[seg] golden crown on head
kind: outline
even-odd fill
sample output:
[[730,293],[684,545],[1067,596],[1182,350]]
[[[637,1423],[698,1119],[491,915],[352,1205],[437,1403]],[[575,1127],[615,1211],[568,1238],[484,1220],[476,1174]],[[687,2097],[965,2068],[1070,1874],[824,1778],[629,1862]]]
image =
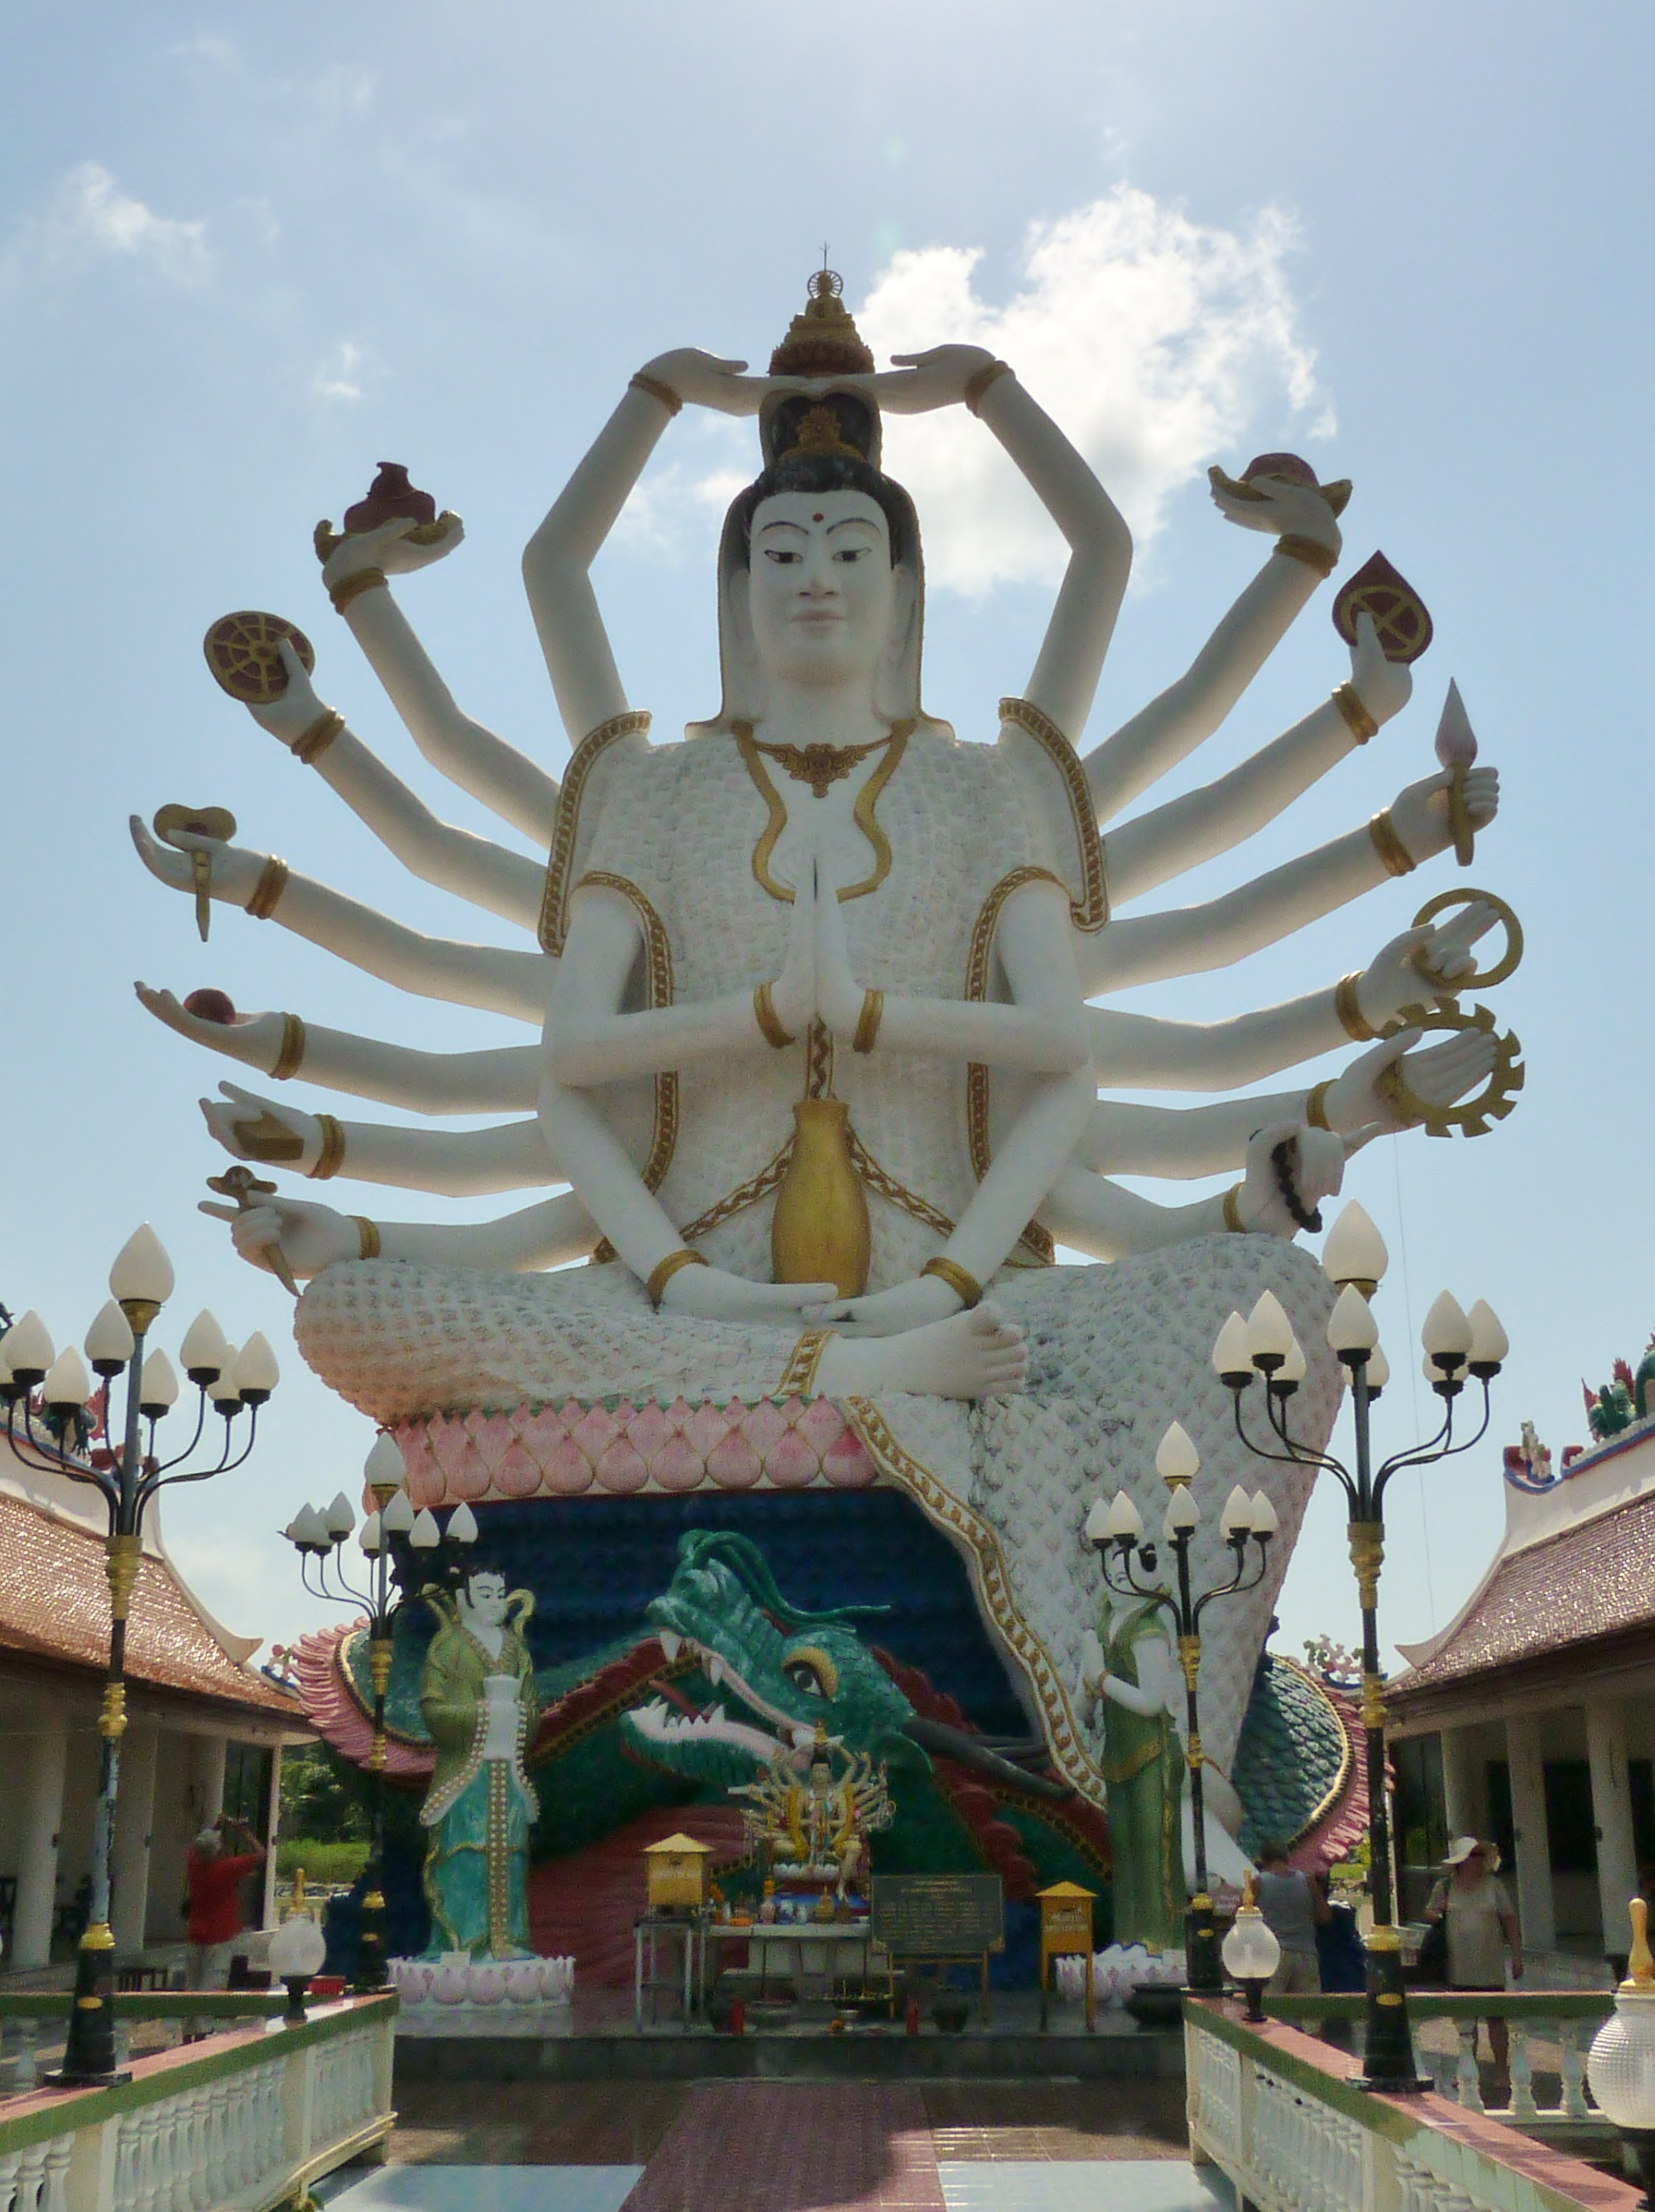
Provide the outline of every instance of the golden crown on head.
[[[802,394],[770,395],[760,413],[761,445],[767,466],[794,453],[879,464],[880,441],[877,404],[867,392],[831,391],[816,398]],[[787,336],[770,357],[772,375],[814,379],[860,378],[874,371],[874,356],[861,337],[842,298],[842,278],[825,265],[811,276],[806,308],[792,319]]]
[[873,354],[859,336],[854,319],[843,302],[843,281],[838,273],[824,266],[810,277],[805,311],[793,318],[785,338],[771,355],[770,374],[810,377],[871,374],[876,367]]

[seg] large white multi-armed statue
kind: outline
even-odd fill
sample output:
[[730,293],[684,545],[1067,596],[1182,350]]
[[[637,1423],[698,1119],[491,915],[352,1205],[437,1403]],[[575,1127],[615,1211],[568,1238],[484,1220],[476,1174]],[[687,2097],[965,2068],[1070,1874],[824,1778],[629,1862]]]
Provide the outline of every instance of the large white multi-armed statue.
[[[1106,489],[1011,369],[976,348],[945,345],[878,374],[825,271],[765,377],[689,349],[640,371],[526,549],[524,580],[572,751],[561,782],[457,708],[388,586],[455,550],[458,521],[368,504],[318,541],[332,600],[427,762],[499,815],[520,842],[496,844],[439,821],[318,696],[305,651],[254,640],[241,686],[253,713],[419,878],[538,937],[533,949],[498,950],[417,933],[253,850],[189,833],[133,835],[155,877],[277,922],[403,992],[487,1010],[527,1026],[532,1042],[447,1055],[306,1024],[291,1012],[211,1019],[140,986],[153,1013],[246,1066],[429,1115],[504,1114],[494,1127],[447,1133],[312,1114],[231,1085],[204,1109],[217,1140],[246,1160],[447,1195],[533,1191],[532,1203],[484,1225],[398,1223],[271,1194],[232,1220],[244,1256],[310,1279],[297,1308],[297,1341],[323,1379],[402,1438],[418,1502],[868,1483],[902,1488],[964,1553],[985,1620],[1066,1780],[1102,1803],[1102,1717],[1085,1718],[1074,1688],[1098,1590],[1081,1524],[1092,1498],[1123,1485],[1154,1512],[1153,1447],[1175,1415],[1202,1452],[1201,1493],[1264,1481],[1282,1521],[1269,1579],[1211,1620],[1202,1690],[1208,1754],[1227,1770],[1264,1629],[1305,1504],[1305,1477],[1249,1459],[1207,1357],[1222,1320],[1272,1289],[1293,1316],[1310,1358],[1296,1416],[1308,1441],[1324,1440],[1337,1399],[1323,1277],[1293,1240],[1358,1145],[1409,1120],[1396,1099],[1448,1105],[1490,1077],[1496,1043],[1476,1027],[1424,1049],[1401,1011],[1466,987],[1488,907],[1392,939],[1359,971],[1286,1003],[1203,1026],[1123,1010],[1129,988],[1234,963],[1466,839],[1496,813],[1493,769],[1429,773],[1360,827],[1202,905],[1124,914],[1165,883],[1253,836],[1407,703],[1413,643],[1357,613],[1348,677],[1301,720],[1214,782],[1129,817],[1129,805],[1214,733],[1339,558],[1345,493],[1286,455],[1214,491],[1224,516],[1274,544],[1187,673],[1089,752],[1077,751],[1129,574],[1131,538]],[[967,405],[1025,476],[1071,550],[1044,645],[1019,695],[1000,702],[998,743],[961,742],[922,702],[923,573],[915,507],[880,467],[880,416]],[[678,743],[656,744],[624,690],[588,572],[659,441],[684,404],[758,417],[764,469],[727,513],[717,558],[723,700]],[[1170,1110],[1116,1093],[1232,1093],[1354,1040],[1366,1047],[1331,1081]],[[1226,1194],[1160,1205],[1112,1178],[1196,1179],[1230,1173]],[[1202,1528],[1214,1571],[1223,1549],[1211,1509]],[[1098,1264],[1054,1265],[1058,1242]]]

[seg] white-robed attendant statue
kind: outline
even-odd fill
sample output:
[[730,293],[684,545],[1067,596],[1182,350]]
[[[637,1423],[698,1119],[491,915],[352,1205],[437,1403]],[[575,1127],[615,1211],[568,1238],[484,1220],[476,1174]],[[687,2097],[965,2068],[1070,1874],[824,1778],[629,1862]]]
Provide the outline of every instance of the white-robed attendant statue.
[[[1079,1528],[1096,1488],[1146,1482],[1152,1438],[1176,1411],[1222,1484],[1243,1470],[1222,1391],[1191,1413],[1224,1316],[1273,1288],[1318,1346],[1326,1296],[1313,1262],[1291,1243],[1361,1140],[1404,1121],[1384,1079],[1402,1055],[1413,1097],[1449,1103],[1488,1074],[1494,1046],[1476,1030],[1424,1050],[1405,1029],[1317,1085],[1174,1110],[1098,1096],[1137,1089],[1229,1091],[1385,1029],[1409,1004],[1464,987],[1488,908],[1393,939],[1363,970],[1292,1002],[1202,1027],[1087,1003],[1158,978],[1229,964],[1439,852],[1451,842],[1448,774],[1427,775],[1362,827],[1203,906],[1121,919],[1114,909],[1251,836],[1404,705],[1411,681],[1365,618],[1334,696],[1217,782],[1099,831],[1216,728],[1340,554],[1336,506],[1299,465],[1217,495],[1226,515],[1275,537],[1273,552],[1185,678],[1084,757],[1077,750],[1129,576],[1130,537],[1108,493],[1007,367],[977,349],[946,345],[878,374],[825,271],[764,378],[693,350],[662,356],[639,374],[527,548],[523,574],[573,754],[561,786],[458,710],[393,601],[386,580],[452,550],[402,520],[330,540],[324,580],[423,754],[549,856],[533,860],[438,823],[324,705],[290,647],[282,695],[254,710],[420,876],[537,932],[538,949],[515,953],[418,935],[250,850],[134,832],[154,873],[190,888],[193,844],[210,854],[212,895],[292,929],[405,990],[495,1010],[539,1027],[539,1044],[446,1057],[265,1016],[226,1027],[144,991],[161,1018],[256,1067],[433,1114],[516,1109],[495,1128],[441,1133],[307,1114],[232,1085],[204,1109],[215,1135],[242,1158],[446,1194],[568,1187],[490,1224],[400,1224],[280,1196],[234,1219],[240,1250],[311,1279],[298,1310],[298,1342],[322,1377],[381,1422],[547,1403],[834,1400],[879,1470],[958,1540],[1062,1771],[1101,1801],[1097,1744],[1068,1702],[1093,1571]],[[1019,694],[1000,702],[998,744],[962,743],[922,700],[922,560],[913,503],[880,469],[880,414],[967,404],[1022,471],[1071,548],[1046,640]],[[721,706],[678,744],[656,744],[623,690],[588,571],[663,431],[685,403],[758,417],[764,468],[729,508],[718,553]],[[1213,1753],[1226,1765],[1275,1577],[1214,1638]],[[1110,1177],[1197,1178],[1230,1170],[1227,1193],[1164,1206]],[[1299,1398],[1305,1434],[1324,1436],[1338,1383],[1323,1347]],[[1463,823],[1493,818],[1494,772],[1474,769],[1458,787]],[[1304,1497],[1296,1473],[1276,1485],[1285,1564]],[[1100,1264],[1055,1267],[1055,1241]]]

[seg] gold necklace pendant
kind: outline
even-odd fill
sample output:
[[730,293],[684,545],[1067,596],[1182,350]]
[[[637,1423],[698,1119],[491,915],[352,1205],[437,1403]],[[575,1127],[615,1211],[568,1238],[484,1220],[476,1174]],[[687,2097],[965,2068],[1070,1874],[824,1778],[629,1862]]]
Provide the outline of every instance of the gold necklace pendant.
[[756,743],[756,750],[781,766],[792,779],[809,783],[814,798],[823,799],[832,784],[847,778],[853,769],[889,742],[888,738],[858,745],[837,746],[818,741],[800,748],[794,745]]

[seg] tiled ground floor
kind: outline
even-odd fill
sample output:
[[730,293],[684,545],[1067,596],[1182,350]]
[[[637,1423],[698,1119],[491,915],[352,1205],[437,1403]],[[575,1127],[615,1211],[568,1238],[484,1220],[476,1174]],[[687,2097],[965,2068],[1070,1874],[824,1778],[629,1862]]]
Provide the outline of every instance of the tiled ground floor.
[[337,2176],[324,2193],[338,2212],[1219,2212],[1233,2203],[1220,2178],[1187,2165],[1181,2083],[1151,2080],[1031,2084],[622,2083],[559,2086],[414,2083],[399,2093],[399,2121],[384,2169]]

